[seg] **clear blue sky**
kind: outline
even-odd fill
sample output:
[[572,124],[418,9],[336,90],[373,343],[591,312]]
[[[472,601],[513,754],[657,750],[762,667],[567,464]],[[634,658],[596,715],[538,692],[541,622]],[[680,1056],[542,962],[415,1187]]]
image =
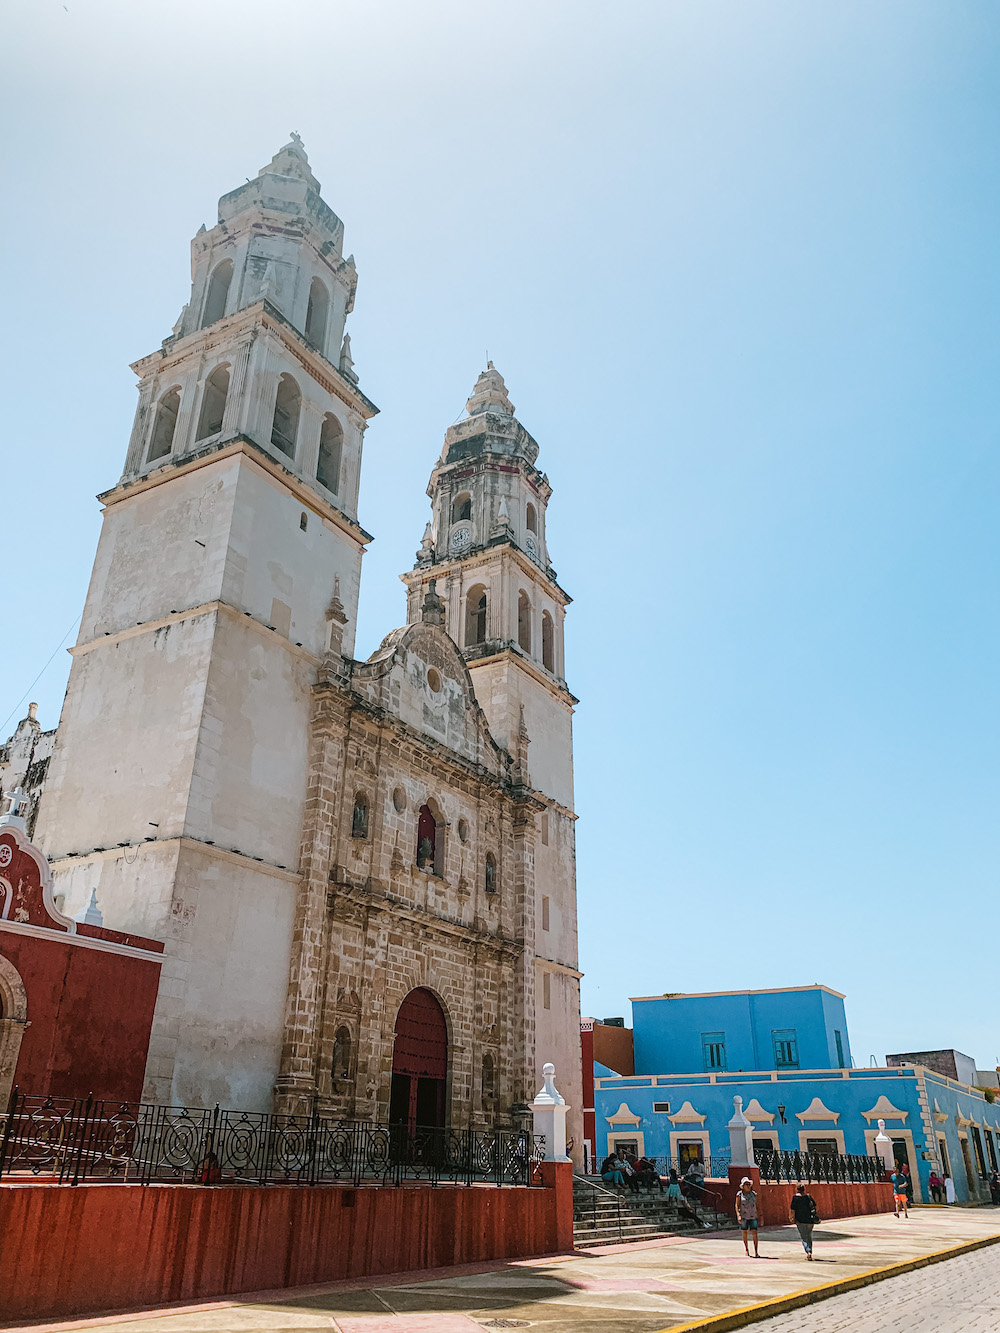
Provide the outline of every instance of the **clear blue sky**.
[[[997,1059],[999,708],[1000,9],[993,0],[553,2],[549,0],[226,1],[38,0],[8,12],[2,85],[5,162],[3,545],[5,571],[0,716],[12,709],[80,612],[100,523],[94,495],[119,477],[136,398],[128,362],[158,346],[188,295],[188,242],[222,194],[252,176],[297,129],[357,259],[361,284],[350,328],[361,385],[383,410],[368,433],[360,518],[377,537],[366,560],[358,648],[365,655],[404,614],[398,572],[410,566],[426,520],[428,471],[490,350],[551,479],[550,554],[571,594],[566,671],[575,694],[583,1012],[626,1015],[628,995],[822,982],[846,992],[855,1056],[953,1044],[989,1066]],[[56,723],[70,660],[60,651],[32,693],[46,727]]]

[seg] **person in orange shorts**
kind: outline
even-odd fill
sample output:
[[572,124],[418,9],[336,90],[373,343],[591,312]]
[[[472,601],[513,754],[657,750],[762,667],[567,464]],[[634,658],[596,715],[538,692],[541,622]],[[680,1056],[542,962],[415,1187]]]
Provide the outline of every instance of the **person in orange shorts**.
[[898,1167],[892,1176],[894,1205],[895,1210],[894,1215],[898,1218],[902,1208],[903,1216],[908,1218],[908,1207],[907,1178]]

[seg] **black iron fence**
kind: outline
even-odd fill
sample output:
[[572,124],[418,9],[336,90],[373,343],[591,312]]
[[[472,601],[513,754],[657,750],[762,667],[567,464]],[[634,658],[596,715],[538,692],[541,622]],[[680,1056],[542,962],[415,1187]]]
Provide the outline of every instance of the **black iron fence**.
[[875,1156],[849,1155],[830,1153],[803,1152],[797,1151],[758,1151],[755,1156],[762,1180],[770,1180],[777,1183],[783,1181],[841,1183],[861,1183],[885,1180],[885,1167],[881,1159]]
[[[690,1170],[690,1161],[666,1156],[655,1156],[647,1154],[641,1159],[651,1165],[646,1171],[640,1174],[647,1178],[651,1172],[658,1180],[654,1182],[643,1179],[640,1187],[644,1187],[648,1182],[658,1188],[661,1181],[664,1189],[668,1185],[671,1172],[675,1173],[681,1186],[697,1178],[717,1178],[727,1179],[730,1163],[729,1155],[714,1156],[698,1162],[698,1172],[694,1173],[694,1177],[688,1174]],[[630,1171],[638,1160],[634,1155],[622,1153],[618,1156],[629,1165]],[[597,1165],[602,1165],[608,1158],[598,1160]],[[631,1176],[626,1179],[626,1185],[630,1184]]]
[[514,1129],[466,1129],[416,1128],[355,1121],[335,1121],[320,1117],[170,1107],[152,1104],[32,1097],[14,1091],[6,1117],[0,1117],[0,1176],[43,1176],[74,1185],[93,1178],[143,1184],[156,1181],[190,1184],[398,1185],[407,1182],[538,1186],[542,1141],[528,1132]]

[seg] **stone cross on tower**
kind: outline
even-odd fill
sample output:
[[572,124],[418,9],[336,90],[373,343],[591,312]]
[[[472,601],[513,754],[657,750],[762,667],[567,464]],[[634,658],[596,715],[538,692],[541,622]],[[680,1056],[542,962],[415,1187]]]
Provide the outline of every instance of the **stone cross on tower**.
[[10,793],[8,810],[0,818],[0,824],[17,827],[26,833],[26,822],[20,813],[21,809],[28,806],[29,800],[20,785]]

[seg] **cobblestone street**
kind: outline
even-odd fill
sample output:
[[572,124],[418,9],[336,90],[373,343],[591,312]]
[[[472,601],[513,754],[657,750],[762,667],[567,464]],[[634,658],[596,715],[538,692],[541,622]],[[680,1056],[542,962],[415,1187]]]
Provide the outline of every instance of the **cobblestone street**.
[[992,1246],[797,1310],[752,1324],[759,1333],[895,1333],[906,1329],[907,1333],[993,1333],[1000,1328],[1000,1246]]

